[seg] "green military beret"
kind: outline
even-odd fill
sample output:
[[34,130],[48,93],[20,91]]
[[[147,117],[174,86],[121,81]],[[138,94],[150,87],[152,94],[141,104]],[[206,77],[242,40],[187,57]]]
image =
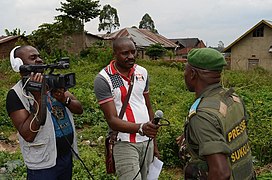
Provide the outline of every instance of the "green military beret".
[[208,48],[201,48],[197,49],[193,49],[188,53],[188,57],[187,60],[190,65],[197,68],[215,71],[221,71],[226,64],[227,66],[227,64],[222,54],[218,51],[214,49]]

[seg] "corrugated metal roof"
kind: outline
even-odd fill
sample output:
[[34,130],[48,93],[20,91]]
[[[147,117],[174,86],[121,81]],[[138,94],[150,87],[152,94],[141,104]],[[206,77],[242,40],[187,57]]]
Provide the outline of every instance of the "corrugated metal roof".
[[151,40],[149,40],[151,39],[136,28],[125,28],[128,33],[124,36],[128,36],[128,37],[133,39],[133,40],[136,44],[136,46],[141,47],[147,47],[151,45],[151,44],[155,44],[155,42]]
[[86,33],[87,36],[91,36],[99,39],[103,39],[101,36],[92,34],[93,33]]
[[223,52],[229,52],[231,51],[231,47],[234,45],[250,33],[262,24],[265,24],[272,29],[272,21],[266,20],[261,20],[260,22],[255,25],[241,36],[233,42],[228,46],[225,48]]
[[163,36],[159,34],[156,34],[146,29],[130,28],[125,28],[118,31],[114,32],[110,34],[105,34],[103,37],[106,39],[115,39],[120,37],[124,37],[126,36],[130,38],[135,42],[137,47],[147,47],[153,44],[159,43],[162,44],[163,47],[169,48],[173,48],[177,47],[177,45],[168,39]]
[[181,38],[179,39],[170,39],[171,41],[177,44],[177,43],[180,44],[185,48],[192,48],[197,46],[200,41],[198,38]]

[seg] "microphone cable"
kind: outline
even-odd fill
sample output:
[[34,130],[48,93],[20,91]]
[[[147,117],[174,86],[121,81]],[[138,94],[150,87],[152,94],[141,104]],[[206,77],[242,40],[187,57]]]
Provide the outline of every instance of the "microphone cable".
[[[134,180],[135,180],[138,175],[142,169],[143,167],[147,152],[149,145],[152,140],[152,138],[149,138],[147,146],[145,151],[144,158],[139,170],[133,179]],[[162,126],[169,126],[170,124],[170,123],[167,119],[161,118],[160,117],[160,121],[163,120],[167,122],[165,123],[160,123],[157,125]]]
[[145,151],[143,160],[139,170],[133,179],[134,180],[135,180],[138,175],[142,169],[143,167],[147,152],[149,145],[152,140],[153,139],[149,138],[146,149]]
[[[30,76],[23,85],[21,91],[22,89],[22,95],[26,98],[28,99],[30,110],[33,114],[33,117],[30,122],[29,127],[30,131],[34,133],[39,132],[41,127],[37,130],[33,130],[32,127],[32,125],[35,119],[39,120],[38,119],[38,115],[39,111],[40,111],[38,102],[37,102],[33,96],[30,96],[28,91],[24,92],[24,90],[27,84],[30,80]],[[37,106],[37,109],[34,109],[34,104],[38,105]],[[30,102],[29,99],[33,101],[33,106]]]

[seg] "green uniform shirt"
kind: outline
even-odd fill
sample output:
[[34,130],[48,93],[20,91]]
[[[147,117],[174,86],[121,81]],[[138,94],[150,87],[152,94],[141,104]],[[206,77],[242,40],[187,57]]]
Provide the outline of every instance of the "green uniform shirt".
[[[196,154],[200,156],[202,160],[204,155],[209,155],[217,153],[230,154],[231,150],[226,143],[226,142],[225,138],[221,132],[222,132],[222,127],[220,126],[220,122],[218,121],[218,117],[214,116],[214,115],[204,111],[200,111],[202,112],[198,112],[191,118],[187,128],[188,128],[188,138],[189,143],[193,145],[193,148]],[[215,84],[210,86],[206,89],[204,91],[201,95],[201,97],[203,97],[210,93],[212,89],[214,94],[220,93],[221,87],[219,84]]]
[[185,134],[187,151],[191,154],[191,167],[189,171],[192,176],[190,177],[198,177],[197,168],[203,174],[208,174],[208,166],[205,160],[204,156],[208,155],[221,153],[227,155],[229,164],[232,171],[232,175],[231,179],[251,179],[254,175],[252,159],[246,129],[246,113],[243,104],[238,96],[232,92],[235,91],[223,89],[220,84],[214,84],[207,87],[201,94],[191,107],[188,117],[185,124]]

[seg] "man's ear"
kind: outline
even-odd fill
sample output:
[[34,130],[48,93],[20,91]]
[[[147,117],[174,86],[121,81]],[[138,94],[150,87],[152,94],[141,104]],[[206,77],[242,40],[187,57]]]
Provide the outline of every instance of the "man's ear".
[[193,68],[191,68],[191,78],[192,80],[197,78],[198,74],[198,72]]

